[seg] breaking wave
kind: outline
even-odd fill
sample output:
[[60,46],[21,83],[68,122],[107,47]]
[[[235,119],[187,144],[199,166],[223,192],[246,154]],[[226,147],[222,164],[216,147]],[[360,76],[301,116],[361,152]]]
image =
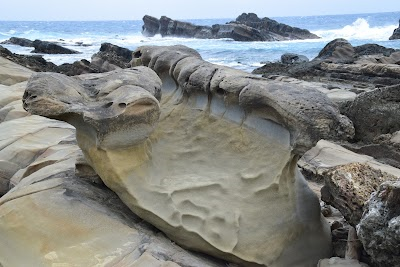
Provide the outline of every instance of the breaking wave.
[[339,29],[327,30],[320,30],[314,31],[314,33],[326,40],[332,40],[338,38],[343,38],[349,40],[369,40],[369,39],[378,41],[382,41],[387,40],[393,33],[394,29],[398,27],[397,25],[392,25],[371,27],[367,20],[363,18],[359,18],[351,24]]

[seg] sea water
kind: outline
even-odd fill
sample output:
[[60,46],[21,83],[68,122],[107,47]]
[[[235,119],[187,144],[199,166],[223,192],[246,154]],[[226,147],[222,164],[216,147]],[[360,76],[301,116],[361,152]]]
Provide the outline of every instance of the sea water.
[[[307,29],[321,37],[321,39],[313,40],[305,40],[266,42],[239,42],[228,39],[220,39],[216,40],[168,37],[163,38],[159,35],[152,37],[146,37],[141,34],[143,22],[139,20],[123,21],[0,21],[0,42],[13,37],[27,38],[32,40],[37,39],[57,42],[64,46],[81,52],[80,54],[68,55],[43,55],[45,59],[58,65],[64,63],[71,63],[77,60],[84,59],[90,60],[91,56],[99,50],[101,43],[107,42],[133,50],[142,45],[170,45],[181,44],[196,49],[206,61],[248,71],[261,66],[266,62],[279,61],[282,54],[287,53],[294,53],[304,55],[311,59],[318,55],[319,51],[330,41],[336,38],[346,38],[353,46],[369,43],[373,43],[400,50],[400,40],[388,40],[394,29],[399,27],[400,11],[383,13],[341,15],[289,17],[277,17],[272,19],[292,26]],[[207,25],[220,24],[235,20],[233,18],[203,19],[183,20],[199,25]],[[2,45],[15,53],[24,54],[31,54],[32,48],[13,45]]]

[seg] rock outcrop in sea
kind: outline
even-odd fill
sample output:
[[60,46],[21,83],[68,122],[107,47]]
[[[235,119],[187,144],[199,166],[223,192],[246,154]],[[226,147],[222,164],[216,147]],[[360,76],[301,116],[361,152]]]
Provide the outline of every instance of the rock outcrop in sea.
[[393,40],[400,39],[400,19],[399,22],[399,27],[394,30],[393,33],[389,38],[389,40]]
[[92,55],[90,62],[84,59],[70,63],[65,63],[58,66],[51,62],[47,61],[40,55],[21,55],[13,53],[0,45],[0,56],[8,59],[32,70],[38,72],[55,72],[64,74],[70,76],[78,75],[88,73],[100,73],[130,67],[130,62],[132,58],[132,51],[126,48],[121,47],[108,43],[102,43],[99,52]]
[[161,34],[161,36],[174,36],[192,38],[211,39],[230,38],[236,41],[273,41],[292,40],[315,39],[320,38],[316,35],[311,33],[307,30],[289,26],[268,18],[264,18],[260,19],[255,13],[243,13],[234,21],[229,22],[225,24],[216,24],[211,26],[205,26],[195,25],[191,23],[179,21],[163,16],[159,19],[145,14],[143,18],[142,34],[146,36],[153,36],[157,34]]

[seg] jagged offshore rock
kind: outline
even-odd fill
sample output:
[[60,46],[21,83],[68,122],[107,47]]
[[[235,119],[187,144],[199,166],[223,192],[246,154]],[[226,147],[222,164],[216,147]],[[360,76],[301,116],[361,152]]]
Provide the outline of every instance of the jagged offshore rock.
[[133,62],[153,68],[140,67],[102,74],[90,74],[74,78],[52,73],[35,74],[29,81],[24,97],[24,108],[32,113],[66,121],[76,127],[78,143],[88,161],[109,188],[116,192],[123,202],[138,215],[166,233],[168,237],[185,247],[249,266],[314,266],[320,258],[329,257],[331,252],[330,228],[321,216],[318,199],[309,188],[296,166],[298,156],[324,136],[340,138],[352,137],[354,130],[346,117],[341,116],[333,105],[322,93],[266,80],[243,72],[205,62],[194,50],[180,46],[170,47],[142,47],[135,51]]

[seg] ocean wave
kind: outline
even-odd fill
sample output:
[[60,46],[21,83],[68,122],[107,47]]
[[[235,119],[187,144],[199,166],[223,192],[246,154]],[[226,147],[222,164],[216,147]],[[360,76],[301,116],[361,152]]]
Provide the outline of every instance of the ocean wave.
[[17,33],[17,31],[15,30],[10,30],[6,32],[0,32],[0,35],[7,36],[11,36]]
[[349,40],[366,40],[371,39],[379,41],[389,40],[388,39],[392,34],[394,29],[397,28],[397,25],[392,25],[371,27],[366,19],[362,18],[359,18],[351,24],[339,29],[327,30],[322,30],[312,31],[316,34],[326,40],[332,40],[338,38],[343,38]]

